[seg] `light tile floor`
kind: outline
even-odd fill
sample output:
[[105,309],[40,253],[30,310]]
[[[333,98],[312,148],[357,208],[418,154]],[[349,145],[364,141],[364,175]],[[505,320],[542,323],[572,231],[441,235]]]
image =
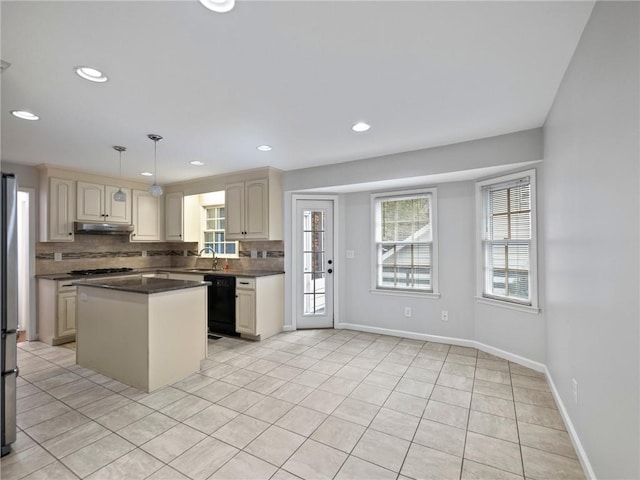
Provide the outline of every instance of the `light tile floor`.
[[585,478],[543,374],[474,349],[345,330],[309,330],[285,333],[257,343],[227,338],[209,342],[209,358],[203,361],[201,371],[173,385],[148,394],[75,364],[75,351],[34,342],[19,344],[18,435],[13,452],[0,461],[2,479],[274,479],[561,479]]

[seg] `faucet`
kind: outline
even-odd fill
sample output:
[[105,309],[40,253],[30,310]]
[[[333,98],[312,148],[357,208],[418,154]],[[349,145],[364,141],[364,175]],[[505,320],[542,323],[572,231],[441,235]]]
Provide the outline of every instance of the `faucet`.
[[215,251],[210,247],[205,247],[199,251],[198,256],[199,256],[204,252],[209,251],[212,255],[212,270],[217,270],[218,259],[217,259]]

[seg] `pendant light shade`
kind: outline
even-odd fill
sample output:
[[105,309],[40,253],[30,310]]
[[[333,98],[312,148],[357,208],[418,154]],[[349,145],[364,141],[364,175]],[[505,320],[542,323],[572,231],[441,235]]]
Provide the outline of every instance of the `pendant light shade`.
[[150,188],[149,187],[149,192],[152,196],[157,197],[163,195],[163,190],[161,186],[157,184],[157,143],[163,139],[163,137],[159,135],[155,134],[147,134],[148,138],[154,141],[154,181]]
[[[122,151],[126,151],[126,147],[122,146],[113,146],[113,149],[119,152],[119,175],[121,181],[122,179]],[[126,202],[126,193],[119,187],[118,191],[113,194],[113,199],[118,202]]]

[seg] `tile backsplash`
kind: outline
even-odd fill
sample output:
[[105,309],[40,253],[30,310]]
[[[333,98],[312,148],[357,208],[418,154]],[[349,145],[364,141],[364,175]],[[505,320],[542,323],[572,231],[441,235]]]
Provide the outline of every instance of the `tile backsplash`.
[[[74,242],[39,242],[36,246],[36,274],[64,273],[72,270],[85,269],[129,267],[138,269],[145,268],[176,267],[205,268],[211,266],[211,258],[198,258],[198,242],[168,242],[132,243],[127,236],[105,235],[76,235]],[[284,247],[282,241],[240,241],[239,246],[239,259],[229,259],[230,268],[244,270],[284,270]],[[224,264],[224,259],[219,259],[218,265],[220,269]],[[56,255],[62,259],[55,261]],[[256,258],[252,259],[252,251]]]

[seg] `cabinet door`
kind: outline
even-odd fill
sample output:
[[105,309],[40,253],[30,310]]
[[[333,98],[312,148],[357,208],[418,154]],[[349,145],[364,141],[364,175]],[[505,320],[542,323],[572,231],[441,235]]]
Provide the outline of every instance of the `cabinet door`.
[[250,181],[245,183],[245,239],[267,239],[269,231],[268,226],[269,205],[268,198],[268,182],[266,179]]
[[234,240],[243,239],[245,230],[244,226],[245,222],[245,196],[244,183],[240,183],[228,184],[225,189],[225,205],[226,209],[225,213],[226,217],[225,236],[226,240]]
[[114,195],[119,189],[119,187],[111,186],[104,186],[105,198],[104,197],[105,208],[105,213],[106,215],[105,220],[111,223],[116,223],[131,224],[131,213],[132,209],[131,196],[131,189],[122,188],[122,191],[126,194],[126,199],[124,202],[114,201]]
[[58,294],[58,301],[57,330],[58,337],[74,334],[76,329],[76,291],[66,292]]
[[59,241],[74,242],[73,223],[75,216],[75,186],[72,180],[53,178],[49,179],[48,205],[49,213],[48,234],[47,241]]
[[165,200],[165,239],[168,241],[183,241],[183,196],[182,192],[178,192],[167,194]]
[[102,222],[105,221],[104,194],[105,189],[104,185],[78,181],[77,184],[77,220]]
[[134,233],[132,234],[131,241],[157,241],[161,240],[161,220],[160,197],[153,197],[147,191],[133,190],[132,197],[133,204],[132,221],[134,228]]
[[240,333],[246,333],[252,335],[256,335],[255,320],[255,291],[251,290],[236,289],[236,331]]

